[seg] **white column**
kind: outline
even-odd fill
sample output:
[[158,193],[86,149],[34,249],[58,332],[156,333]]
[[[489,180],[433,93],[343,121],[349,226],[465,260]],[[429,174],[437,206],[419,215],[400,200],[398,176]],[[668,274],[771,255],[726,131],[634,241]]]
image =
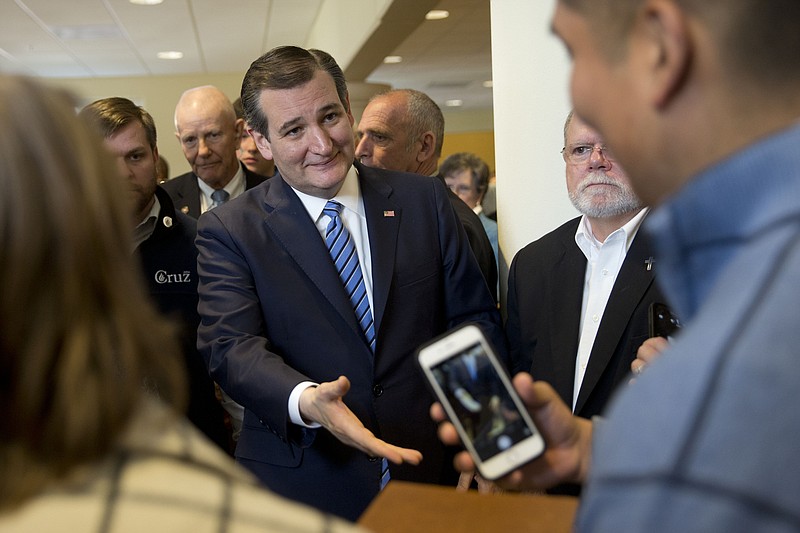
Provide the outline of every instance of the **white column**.
[[[556,0],[491,0],[491,12],[494,118],[499,238],[502,259],[509,265],[516,251],[578,214],[567,198],[564,163],[560,153],[563,142],[563,123],[571,107],[568,93],[569,59],[563,46],[550,31],[550,21]],[[501,265],[501,279],[505,288],[507,268]]]

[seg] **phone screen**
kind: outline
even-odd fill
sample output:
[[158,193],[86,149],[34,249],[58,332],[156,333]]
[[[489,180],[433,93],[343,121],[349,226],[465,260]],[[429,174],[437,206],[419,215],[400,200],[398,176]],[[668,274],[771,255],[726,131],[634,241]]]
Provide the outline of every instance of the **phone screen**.
[[497,370],[487,355],[482,343],[478,342],[431,368],[432,374],[447,397],[480,459],[485,461],[531,436],[533,432],[525,422],[499,375]]

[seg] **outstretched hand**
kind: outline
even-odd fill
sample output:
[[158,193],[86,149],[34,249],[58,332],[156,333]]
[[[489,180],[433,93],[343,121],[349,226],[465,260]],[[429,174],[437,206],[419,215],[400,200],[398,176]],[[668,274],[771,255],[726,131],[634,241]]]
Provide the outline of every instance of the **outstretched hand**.
[[[545,440],[546,446],[545,452],[538,458],[496,481],[497,485],[503,488],[517,490],[539,490],[551,487],[561,483],[581,483],[586,479],[591,459],[592,422],[574,416],[550,385],[544,382],[535,382],[528,373],[520,373],[513,379],[515,388],[526,405],[533,420]],[[446,419],[444,411],[440,404],[436,403],[431,407],[431,415],[434,420],[442,423],[439,428],[440,439],[447,444],[456,444],[460,441],[454,427]],[[456,455],[455,466],[460,472],[467,472],[475,470],[475,464],[467,451]]]
[[350,381],[344,376],[340,376],[336,381],[322,383],[316,387],[311,387],[304,390],[300,397],[299,406],[301,415],[305,420],[318,423],[332,433],[338,440],[367,454],[374,457],[383,457],[395,464],[409,463],[416,465],[422,461],[422,454],[416,450],[398,447],[379,439],[369,430],[362,423],[347,406],[342,399],[350,389]]

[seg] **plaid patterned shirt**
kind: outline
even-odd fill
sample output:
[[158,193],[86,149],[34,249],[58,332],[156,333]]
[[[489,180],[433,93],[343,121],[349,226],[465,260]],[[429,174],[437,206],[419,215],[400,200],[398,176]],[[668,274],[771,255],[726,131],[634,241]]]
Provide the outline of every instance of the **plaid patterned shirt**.
[[98,464],[81,468],[69,478],[29,501],[20,508],[0,515],[0,532],[69,532],[136,533],[185,532],[195,533],[294,532],[350,532],[362,530],[339,519],[274,495],[259,487],[255,479],[212,445],[186,421],[179,421],[162,405],[148,401],[111,457]]

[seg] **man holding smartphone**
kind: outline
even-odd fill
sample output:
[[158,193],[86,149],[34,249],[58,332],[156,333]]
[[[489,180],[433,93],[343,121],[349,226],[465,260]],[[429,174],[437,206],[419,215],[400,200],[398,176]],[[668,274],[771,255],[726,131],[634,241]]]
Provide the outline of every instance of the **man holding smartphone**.
[[[572,416],[550,386],[521,373],[514,382],[549,444],[544,456],[507,476],[501,484],[508,488],[542,488],[563,481],[586,482],[575,528],[579,531],[796,531],[800,522],[800,464],[797,460],[800,414],[790,403],[800,389],[800,328],[796,326],[797,288],[800,284],[800,134],[797,118],[800,114],[800,4],[794,1],[620,0],[559,0],[551,26],[572,55],[571,93],[576,111],[601,131],[627,169],[638,196],[657,208],[646,223],[659,249],[660,279],[684,326],[680,337],[652,367],[619,395],[601,425]],[[439,434],[448,442],[454,441],[452,427],[444,426]],[[457,464],[470,469],[469,456],[460,455]]]

